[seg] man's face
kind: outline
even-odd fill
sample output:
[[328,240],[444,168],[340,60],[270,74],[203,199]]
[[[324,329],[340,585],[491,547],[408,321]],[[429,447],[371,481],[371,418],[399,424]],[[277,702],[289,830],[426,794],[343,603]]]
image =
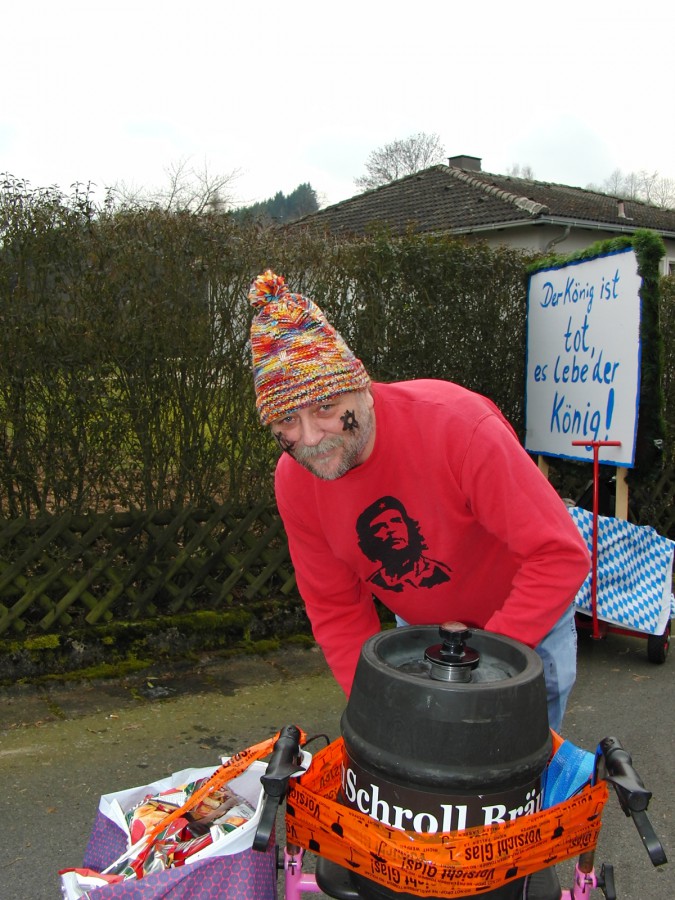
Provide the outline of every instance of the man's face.
[[317,477],[326,480],[337,479],[365,460],[372,450],[375,434],[375,422],[372,396],[368,389],[336,395],[322,403],[301,408],[272,423],[270,428],[281,448]]
[[397,510],[389,509],[380,514],[371,522],[370,527],[371,531],[375,537],[395,550],[400,550],[408,546],[409,542],[409,537],[408,528],[401,513]]

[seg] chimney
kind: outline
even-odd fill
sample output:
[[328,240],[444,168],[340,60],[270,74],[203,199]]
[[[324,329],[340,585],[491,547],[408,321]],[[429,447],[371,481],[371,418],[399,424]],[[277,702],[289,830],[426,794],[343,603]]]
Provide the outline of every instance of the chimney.
[[617,216],[621,218],[626,218],[625,205],[624,201],[621,199],[617,199]]
[[459,168],[465,170],[479,172],[481,171],[481,158],[467,155],[460,155],[458,156],[450,157],[448,161],[449,166]]

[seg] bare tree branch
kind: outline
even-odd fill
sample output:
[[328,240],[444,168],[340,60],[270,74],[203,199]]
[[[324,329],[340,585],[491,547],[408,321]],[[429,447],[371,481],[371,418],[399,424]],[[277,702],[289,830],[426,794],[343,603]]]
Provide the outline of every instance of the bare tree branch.
[[209,171],[206,161],[200,169],[190,166],[188,159],[183,158],[171,164],[165,171],[167,178],[167,187],[148,189],[130,186],[123,182],[116,185],[112,190],[115,200],[124,206],[139,207],[158,207],[167,211],[189,211],[197,213],[214,212],[222,212],[229,208],[233,200],[232,185],[239,174],[238,170],[225,174],[213,174]]
[[650,173],[645,170],[625,174],[617,169],[600,185],[588,184],[588,189],[612,195],[624,199],[650,203],[660,208],[675,209],[675,180],[661,176],[656,172]]
[[371,189],[414,173],[445,160],[445,150],[440,141],[439,134],[420,133],[386,144],[371,153],[365,164],[366,174],[354,179],[355,185],[364,190]]
[[506,173],[508,176],[522,178],[528,180],[535,180],[534,171],[529,164],[514,163],[508,168]]

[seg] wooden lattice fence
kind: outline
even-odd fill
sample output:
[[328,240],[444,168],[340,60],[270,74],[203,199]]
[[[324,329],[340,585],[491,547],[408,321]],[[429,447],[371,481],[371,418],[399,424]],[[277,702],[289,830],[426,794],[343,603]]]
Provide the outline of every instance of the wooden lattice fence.
[[[0,520],[0,680],[44,673],[49,665],[59,671],[72,670],[107,659],[152,658],[201,647],[229,647],[243,643],[248,646],[267,639],[309,634],[309,627],[298,595],[283,526],[274,505],[265,503],[241,511],[228,504],[199,509],[194,507],[84,515],[65,514],[31,519]],[[675,540],[675,469],[666,468],[649,487],[631,493],[632,518]],[[148,622],[156,622],[156,633],[150,636]],[[53,647],[53,661],[45,662]]]
[[185,508],[162,511],[118,512],[105,515],[80,515],[44,516],[32,521],[26,519],[0,520],[0,635],[29,630],[55,631],[72,624],[96,625],[119,617],[129,620],[202,609],[222,609],[257,598],[290,594],[296,586],[283,527],[275,509],[264,503],[242,513],[224,504],[207,509]]
[[653,484],[641,489],[635,489],[631,496],[631,505],[635,512],[635,519],[637,524],[650,525],[662,534],[675,541],[675,467],[665,467]]
[[[94,625],[117,619],[133,620],[201,609],[222,609],[272,596],[287,596],[295,591],[295,581],[282,522],[273,506],[263,503],[242,512],[226,504],[204,509],[185,507],[179,509],[118,512],[102,515],[77,515],[43,516],[34,520],[23,518],[0,520],[0,636],[29,630],[56,631],[73,624]],[[675,470],[666,468],[648,492],[634,492],[631,507],[637,510],[636,522],[653,526],[662,534],[675,538]]]

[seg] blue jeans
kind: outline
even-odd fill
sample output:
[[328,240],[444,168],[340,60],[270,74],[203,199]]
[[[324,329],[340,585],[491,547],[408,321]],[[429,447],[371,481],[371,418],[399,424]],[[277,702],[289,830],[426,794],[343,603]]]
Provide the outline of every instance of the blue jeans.
[[[576,679],[577,651],[577,638],[574,614],[574,607],[570,606],[535,649],[542,660],[546,685],[549,726],[555,731],[559,733],[568,700]],[[404,626],[409,624],[396,615],[396,626]]]
[[550,631],[535,648],[543,663],[547,694],[549,725],[555,732],[560,732],[563,718],[568,700],[576,679],[577,661],[577,637],[573,604],[571,605]]

